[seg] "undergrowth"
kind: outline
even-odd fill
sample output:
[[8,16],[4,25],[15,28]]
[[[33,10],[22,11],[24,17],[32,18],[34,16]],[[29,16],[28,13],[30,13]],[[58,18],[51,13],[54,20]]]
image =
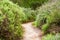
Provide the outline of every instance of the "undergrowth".
[[40,7],[37,12],[38,12],[38,14],[35,22],[34,23],[35,26],[40,28],[44,31],[48,30],[48,28],[52,25],[53,25],[54,22],[56,24],[60,22],[60,0],[59,0],[55,1],[56,2],[46,4]]
[[45,35],[42,39],[43,40],[60,40],[60,34],[58,32],[56,35],[50,34]]

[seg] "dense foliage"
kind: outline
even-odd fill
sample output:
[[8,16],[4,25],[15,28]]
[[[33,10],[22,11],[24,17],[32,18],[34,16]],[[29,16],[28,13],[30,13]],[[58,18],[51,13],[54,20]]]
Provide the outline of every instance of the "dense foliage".
[[38,14],[35,22],[35,26],[40,27],[41,25],[41,29],[44,31],[46,31],[50,26],[51,28],[51,25],[60,23],[60,2],[59,4],[60,0],[58,0],[56,1],[52,3],[52,2],[44,5],[40,7],[40,10],[39,8],[37,12],[40,14]]
[[[20,25],[23,23],[34,21],[33,24],[35,26],[39,28],[44,32],[42,33],[46,33],[46,31],[48,35],[44,34],[43,38],[41,39],[44,40],[60,40],[60,33],[59,35],[60,29],[60,0],[49,0],[50,1],[48,2],[47,2],[48,0],[4,0],[0,0],[0,40],[20,40],[24,37],[23,36],[24,31],[22,26]],[[33,10],[31,9],[36,9],[37,7],[37,10]],[[47,3],[45,3],[46,1]]]
[[[22,11],[22,10],[18,5],[14,4],[8,0],[1,0],[0,3],[0,39],[5,40],[21,40],[23,32],[23,29],[20,22],[22,20],[20,19],[22,16],[21,15],[25,16],[24,15]],[[23,17],[23,18],[24,18],[25,17]]]
[[[20,40],[21,37],[22,39],[23,29],[21,25],[21,23],[27,22],[35,20],[36,16],[36,12],[35,11],[30,9],[31,8],[26,9],[28,8],[22,8],[20,7],[16,4],[15,4],[8,0],[0,0],[0,38],[6,40],[17,40],[15,39]],[[6,32],[6,33],[5,34],[5,32]]]
[[26,22],[30,22],[35,20],[36,19],[36,15],[39,14],[35,12],[37,11],[32,10],[29,8],[23,8],[23,12],[25,13],[27,19],[21,22],[24,22],[22,23]]
[[21,6],[23,7],[35,9],[37,7],[41,6],[43,3],[49,1],[47,0],[10,0],[13,1],[15,3],[17,3]]
[[60,40],[60,34],[58,33],[55,35],[49,34],[43,37],[42,40]]

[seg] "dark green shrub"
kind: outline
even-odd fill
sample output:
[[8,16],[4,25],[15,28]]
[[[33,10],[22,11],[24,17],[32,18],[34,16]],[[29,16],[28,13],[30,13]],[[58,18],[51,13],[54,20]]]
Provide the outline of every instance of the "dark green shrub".
[[[20,22],[22,18],[22,16],[24,16],[24,14],[22,10],[18,5],[14,4],[8,0],[1,0],[0,3],[0,38],[3,40],[21,40],[23,32],[23,29]],[[25,17],[23,17],[23,18],[24,18]],[[21,19],[20,20],[20,18],[21,18]]]
[[36,7],[38,7],[42,5],[43,3],[49,1],[47,0],[10,0],[12,1],[19,4],[19,5],[23,7],[36,9]]

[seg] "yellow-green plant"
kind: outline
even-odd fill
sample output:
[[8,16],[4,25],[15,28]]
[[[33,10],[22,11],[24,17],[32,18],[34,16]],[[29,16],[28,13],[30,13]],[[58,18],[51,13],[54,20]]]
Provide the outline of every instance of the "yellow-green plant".
[[23,18],[24,20],[25,16],[22,9],[17,5],[13,3],[8,0],[1,0],[0,3],[0,38],[3,40],[21,40],[23,33],[23,29],[21,25],[21,19]]
[[44,36],[42,39],[43,40],[60,40],[60,34],[58,33],[55,35],[49,34]]

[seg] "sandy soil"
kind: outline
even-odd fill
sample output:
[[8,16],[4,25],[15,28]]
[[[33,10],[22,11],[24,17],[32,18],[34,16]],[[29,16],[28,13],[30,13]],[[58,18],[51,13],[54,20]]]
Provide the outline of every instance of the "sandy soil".
[[24,34],[23,37],[24,35],[23,40],[41,40],[42,33],[38,28],[34,28],[32,25],[32,22],[28,23],[22,24],[23,28],[24,26],[25,32]]

